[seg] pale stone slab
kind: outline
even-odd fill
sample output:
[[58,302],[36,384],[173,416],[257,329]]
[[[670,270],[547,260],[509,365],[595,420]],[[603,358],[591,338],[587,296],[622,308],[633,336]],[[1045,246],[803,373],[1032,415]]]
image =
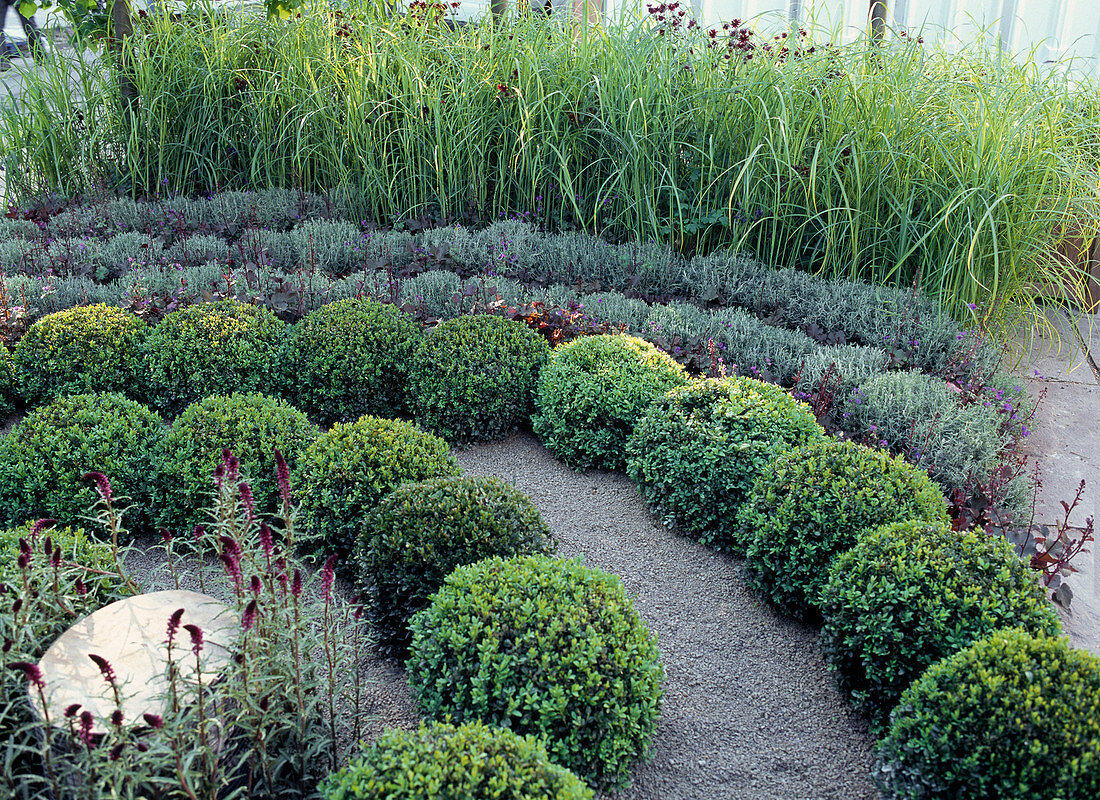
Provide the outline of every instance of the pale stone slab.
[[[225,604],[205,594],[173,590],[138,595],[107,605],[73,625],[52,644],[39,663],[46,685],[45,694],[51,721],[58,724],[68,706],[78,702],[84,710],[90,710],[97,718],[96,733],[105,731],[105,722],[117,708],[112,690],[90,655],[103,656],[114,669],[120,689],[125,725],[140,721],[143,713],[163,715],[167,702],[167,627],[170,616],[181,607],[185,610],[171,649],[183,681],[194,684],[196,661],[189,634],[182,625],[197,625],[204,635],[199,658],[203,683],[211,682],[231,658],[231,650],[240,630],[240,620]],[[43,713],[37,692],[30,692],[36,712]]]

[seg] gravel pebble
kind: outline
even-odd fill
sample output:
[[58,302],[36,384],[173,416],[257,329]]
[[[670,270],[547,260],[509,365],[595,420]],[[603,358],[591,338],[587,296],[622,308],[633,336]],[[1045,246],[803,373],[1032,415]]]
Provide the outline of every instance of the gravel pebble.
[[601,471],[574,472],[552,457],[530,433],[521,433],[504,442],[478,446],[455,454],[467,474],[498,476],[530,495],[558,539],[560,556],[581,556],[587,564],[620,576],[638,611],[657,637],[666,673],[666,691],[650,759],[636,767],[629,787],[611,796],[619,800],[731,799],[752,800],[858,800],[877,796],[869,778],[871,741],[865,725],[838,692],[817,643],[817,629],[779,615],[747,589],[740,576],[740,562],[666,529],[647,508],[630,480],[621,473]]
[[[877,797],[869,778],[871,740],[865,726],[836,689],[817,644],[817,629],[781,616],[749,592],[740,577],[740,563],[663,527],[638,495],[632,482],[622,473],[602,471],[574,472],[559,462],[529,433],[519,433],[504,442],[478,446],[454,454],[468,475],[495,475],[530,495],[558,539],[560,556],[581,556],[588,565],[619,575],[645,622],[656,635],[666,673],[665,696],[650,758],[636,767],[629,787],[605,797],[616,800],[870,800]],[[413,728],[420,721],[401,666],[370,653],[361,666],[367,686],[366,742],[390,727]],[[140,540],[127,559],[127,569],[145,581],[147,591],[172,587],[152,538]],[[189,574],[182,587],[197,590],[192,562]]]

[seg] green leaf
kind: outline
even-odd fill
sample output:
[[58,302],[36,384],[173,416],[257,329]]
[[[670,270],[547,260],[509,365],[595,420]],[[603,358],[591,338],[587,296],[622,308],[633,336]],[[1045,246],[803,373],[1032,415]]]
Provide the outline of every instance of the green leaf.
[[22,0],[18,7],[19,14],[25,18],[29,18],[35,14],[38,9],[38,7],[36,3],[29,0]]

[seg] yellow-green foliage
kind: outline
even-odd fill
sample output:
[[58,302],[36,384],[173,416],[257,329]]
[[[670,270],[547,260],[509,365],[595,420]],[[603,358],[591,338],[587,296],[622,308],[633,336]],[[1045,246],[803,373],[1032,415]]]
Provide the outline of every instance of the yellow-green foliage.
[[324,800],[441,800],[590,800],[594,793],[570,771],[551,762],[544,745],[536,737],[519,735],[507,729],[473,722],[458,726],[439,723],[423,724],[415,731],[388,730],[346,767],[330,776],[319,789]]
[[1021,629],[1008,629],[995,634],[930,667],[901,697],[885,737],[877,744],[875,775],[885,798],[900,800],[1087,800],[1100,797],[1100,658],[1084,649],[1070,649],[1064,637],[1033,637]]
[[1007,625],[1023,628],[1032,633],[1057,635],[1061,630],[1060,619],[1031,568],[1003,537],[972,531],[953,531],[948,524],[914,521],[889,524],[863,536],[852,549],[839,555],[829,568],[828,579],[820,594],[823,619],[822,647],[836,672],[841,686],[878,728],[885,724],[902,691],[930,665]]
[[746,553],[746,577],[750,585],[784,611],[799,617],[813,617],[829,564],[836,555],[852,547],[863,533],[886,523],[919,520],[947,523],[947,507],[942,491],[924,472],[898,457],[854,443],[829,440],[781,454],[761,472],[737,518],[740,548]]
[[638,423],[626,447],[627,471],[648,503],[665,514],[702,542],[725,550],[736,545],[735,513],[748,496],[754,480],[776,456],[787,450],[822,440],[825,434],[806,404],[797,401],[777,386],[748,378],[706,379],[672,390],[656,400]]
[[410,423],[365,416],[352,423],[338,423],[312,443],[302,455],[294,482],[295,496],[302,502],[303,530],[318,549],[326,553],[336,552],[343,558],[354,551],[365,517],[383,497],[402,483],[438,477],[460,475],[461,471],[446,442]]
[[624,447],[638,420],[652,401],[670,389],[689,382],[682,368],[675,360],[646,341],[625,335],[601,335],[581,338],[558,347],[540,374],[532,423],[535,432],[550,451],[572,466],[620,469],[625,465]]
[[448,441],[459,445],[502,438],[529,417],[540,369],[549,357],[549,348],[544,339],[524,323],[489,314],[479,314],[445,321],[427,333],[414,359],[410,379],[415,417],[420,425]]
[[36,321],[17,344],[14,353],[14,362],[20,394],[31,405],[47,402],[56,396],[101,391],[132,393],[141,385],[139,350],[148,330],[147,325],[135,315],[118,307],[96,304],[55,312]]
[[289,339],[285,366],[287,391],[300,408],[325,423],[352,421],[365,414],[387,417],[396,416],[408,408],[408,373],[411,358],[422,337],[421,328],[410,316],[396,307],[371,300],[347,299],[327,305],[308,315],[293,327]]
[[285,342],[285,325],[271,311],[230,299],[217,302],[193,305],[167,315],[147,336],[142,349],[144,389],[152,405],[168,414],[174,414],[190,403],[214,394],[241,392],[277,393],[280,387],[280,360]]
[[664,674],[655,640],[637,613],[618,578],[572,560],[565,561],[536,555],[507,558],[492,557],[454,570],[428,606],[411,618],[412,642],[407,666],[410,684],[423,712],[430,718],[460,722],[475,720],[511,727],[516,732],[544,737],[552,758],[600,789],[625,784],[631,766],[646,754],[657,724]]

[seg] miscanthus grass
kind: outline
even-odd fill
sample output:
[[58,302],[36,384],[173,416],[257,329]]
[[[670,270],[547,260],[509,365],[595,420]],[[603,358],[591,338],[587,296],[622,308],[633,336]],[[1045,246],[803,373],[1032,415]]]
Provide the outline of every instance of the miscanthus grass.
[[977,46],[949,54],[909,37],[834,45],[816,31],[761,35],[739,24],[703,30],[667,4],[625,21],[592,27],[528,14],[451,29],[440,14],[421,8],[398,14],[318,2],[302,15],[283,22],[253,15],[194,13],[180,20],[142,18],[126,47],[140,101],[127,112],[117,96],[117,72],[106,58],[70,60],[25,77],[25,101],[0,112],[9,194],[108,188],[138,196],[231,188],[300,187],[314,192],[344,188],[361,218],[388,222],[422,216],[458,218],[472,209],[483,219],[523,212],[552,229],[581,228],[615,239],[658,240],[690,253],[725,247],[748,250],[767,263],[904,285],[916,282],[964,317],[972,304],[999,314],[1028,307],[1039,284],[1068,296],[1081,288],[1080,276],[1054,256],[1061,238],[1095,233],[1100,210],[1096,173],[1100,144],[1096,87]]

